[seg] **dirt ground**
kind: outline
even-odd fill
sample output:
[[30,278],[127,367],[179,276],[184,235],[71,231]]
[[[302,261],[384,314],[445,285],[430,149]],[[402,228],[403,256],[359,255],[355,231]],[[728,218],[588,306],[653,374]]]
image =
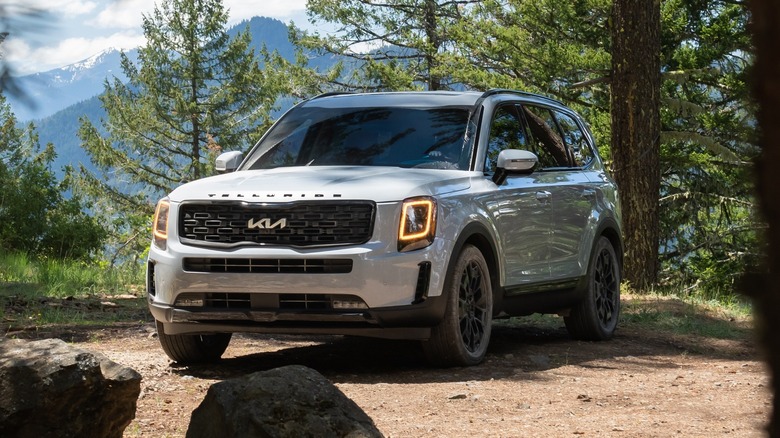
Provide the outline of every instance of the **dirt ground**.
[[223,361],[216,365],[183,367],[170,362],[159,346],[152,322],[112,324],[101,328],[13,333],[13,337],[59,337],[84,349],[102,352],[112,360],[139,371],[143,377],[136,418],[125,431],[125,437],[180,437],[185,435],[192,410],[196,408],[212,383],[250,373],[298,363],[319,371],[371,416],[386,437],[457,437],[478,436],[501,437],[712,437],[716,436],[761,437],[770,409],[768,375],[751,340],[724,340],[646,331],[633,327],[621,327],[612,341],[597,343],[572,341],[562,326],[536,327],[521,320],[510,323],[496,323],[486,362],[473,368],[431,369],[425,364],[416,343],[345,337],[304,337],[257,335],[235,335]]

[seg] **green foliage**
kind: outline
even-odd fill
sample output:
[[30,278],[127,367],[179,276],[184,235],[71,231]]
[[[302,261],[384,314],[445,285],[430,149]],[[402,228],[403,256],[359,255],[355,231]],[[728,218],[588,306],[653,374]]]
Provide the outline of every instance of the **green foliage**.
[[139,49],[139,66],[123,55],[122,68],[130,82],[107,81],[101,100],[107,114],[101,129],[82,117],[79,135],[99,173],[93,174],[82,168],[79,172],[79,188],[99,205],[99,214],[112,225],[114,246],[137,256],[147,244],[145,229],[152,214],[155,201],[183,183],[213,174],[214,157],[223,150],[246,150],[257,140],[259,131],[269,123],[271,110],[285,86],[281,73],[271,70],[262,70],[254,50],[250,49],[249,32],[242,32],[230,39],[225,28],[229,15],[219,0],[163,0],[150,15],[143,16],[143,28],[147,44]]
[[[295,43],[303,47],[339,55],[355,61],[351,74],[342,81],[335,81],[341,87],[366,90],[378,90],[427,89],[432,90],[449,89],[452,77],[442,66],[443,54],[455,45],[454,32],[455,25],[464,19],[463,13],[470,5],[480,3],[475,0],[447,1],[431,0],[401,0],[381,2],[370,2],[359,0],[311,0],[306,3],[311,22],[337,26],[337,32],[332,35],[311,34],[298,30],[293,31]],[[339,64],[338,74],[344,66]]]
[[70,187],[67,181],[57,181],[50,165],[56,156],[52,144],[41,150],[32,124],[25,129],[20,129],[4,98],[0,94],[0,185],[3,189],[0,193],[0,246],[6,250],[22,252],[44,258],[70,258],[89,261],[101,249],[105,238],[105,230],[97,220],[84,213],[82,200],[76,196],[67,198],[64,194]]
[[751,163],[760,151],[756,143],[755,104],[751,101],[747,78],[751,64],[751,43],[747,29],[748,15],[746,6],[734,3],[714,1],[666,0],[662,5],[662,61],[664,69],[662,124],[665,132],[662,138],[662,186],[660,199],[662,232],[661,258],[665,284],[694,285],[710,296],[728,296],[734,293],[736,280],[747,266],[755,266],[761,250],[761,224],[755,213]]
[[6,252],[0,255],[0,295],[8,295],[23,296],[28,299],[46,297],[55,297],[60,298],[93,295],[97,296],[127,294],[139,289],[144,280],[144,270],[136,264],[129,263],[121,266],[111,266],[106,262],[89,262],[70,259],[61,260],[53,259],[33,259],[23,253],[15,252]]
[[609,143],[609,97],[610,47],[608,19],[612,1],[608,0],[577,0],[566,2],[551,0],[486,0],[464,12],[464,17],[455,28],[456,43],[445,59],[447,70],[454,80],[474,89],[507,88],[529,91],[549,95],[559,99],[576,109],[590,122],[598,144],[607,152]]

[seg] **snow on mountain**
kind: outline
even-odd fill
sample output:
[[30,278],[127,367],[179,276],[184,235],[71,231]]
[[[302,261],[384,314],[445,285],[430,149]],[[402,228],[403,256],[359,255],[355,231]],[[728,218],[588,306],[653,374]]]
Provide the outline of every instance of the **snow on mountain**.
[[[74,64],[48,71],[18,78],[19,84],[23,89],[25,100],[35,102],[35,107],[26,106],[22,101],[8,97],[12,109],[20,121],[35,121],[41,144],[53,143],[57,154],[53,167],[57,171],[66,165],[76,166],[83,164],[92,170],[92,165],[86,153],[81,147],[78,135],[79,119],[85,117],[98,127],[105,114],[98,97],[104,90],[104,82],[115,77],[125,81],[120,64],[120,52],[116,50],[106,50]],[[282,21],[263,17],[255,17],[228,30],[229,36],[248,28],[252,36],[253,47],[257,53],[264,44],[270,51],[276,51],[289,59],[293,59],[295,49],[288,39],[287,27]],[[318,58],[314,60],[322,68],[334,64],[334,60]],[[138,56],[137,49],[125,53],[132,61],[137,62]]]
[[[78,102],[88,99],[102,92],[104,81],[115,76],[122,80],[126,80],[120,68],[120,51],[113,49],[109,49],[78,62],[64,67],[30,75],[18,78],[18,84],[25,94],[25,101],[10,97],[8,99],[12,109],[20,121],[25,121],[44,118]],[[126,54],[133,60],[137,60],[137,50],[132,50]]]

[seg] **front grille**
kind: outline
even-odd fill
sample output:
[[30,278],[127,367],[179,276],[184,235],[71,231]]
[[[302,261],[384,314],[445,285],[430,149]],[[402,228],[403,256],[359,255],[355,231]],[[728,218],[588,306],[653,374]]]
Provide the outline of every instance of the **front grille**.
[[344,303],[362,304],[362,308],[366,308],[364,301],[355,295],[291,293],[283,294],[264,294],[238,293],[232,292],[230,293],[187,293],[179,295],[176,300],[175,305],[184,308],[209,310],[207,309],[271,311],[277,310],[284,311],[331,311],[345,308]]
[[374,222],[375,204],[369,201],[335,202],[322,201],[318,202],[299,202],[279,204],[256,204],[240,202],[186,203],[181,204],[178,225],[181,243],[193,245],[220,246],[251,245],[312,246],[362,244],[370,239]]
[[183,270],[193,272],[216,272],[239,273],[263,273],[267,274],[284,273],[329,274],[337,274],[348,273],[352,271],[353,263],[352,259],[261,259],[239,258],[184,258],[183,263]]

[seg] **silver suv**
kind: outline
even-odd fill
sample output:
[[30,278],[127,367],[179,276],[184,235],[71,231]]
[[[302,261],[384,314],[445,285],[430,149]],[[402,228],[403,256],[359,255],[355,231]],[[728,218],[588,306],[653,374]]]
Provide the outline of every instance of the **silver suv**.
[[182,185],[157,204],[147,276],[148,299],[163,350],[176,362],[195,362],[219,359],[235,332],[337,334],[420,340],[429,362],[442,366],[475,365],[483,360],[489,343],[492,318],[545,313],[561,314],[571,335],[580,340],[610,339],[618,322],[622,253],[620,214],[616,187],[605,169],[586,124],[576,113],[550,98],[509,90],[481,92],[412,92],[322,95],[298,104],[281,117],[244,158],[240,152],[223,153],[215,164],[223,174]]

